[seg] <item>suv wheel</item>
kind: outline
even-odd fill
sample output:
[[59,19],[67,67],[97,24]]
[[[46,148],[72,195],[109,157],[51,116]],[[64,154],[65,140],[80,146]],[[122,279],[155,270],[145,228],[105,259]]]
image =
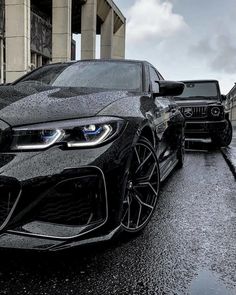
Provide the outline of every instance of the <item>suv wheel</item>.
[[229,146],[232,140],[232,133],[233,133],[231,121],[227,120],[227,125],[225,129],[219,134],[216,134],[212,135],[212,140],[213,144],[219,147],[224,147]]

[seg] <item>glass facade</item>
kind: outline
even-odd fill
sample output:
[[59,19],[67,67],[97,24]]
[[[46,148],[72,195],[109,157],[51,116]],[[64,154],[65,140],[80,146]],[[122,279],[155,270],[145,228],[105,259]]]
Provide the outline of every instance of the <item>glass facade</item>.
[[35,12],[31,11],[31,49],[33,52],[41,55],[48,58],[51,58],[52,54],[52,26],[50,22],[37,14]]

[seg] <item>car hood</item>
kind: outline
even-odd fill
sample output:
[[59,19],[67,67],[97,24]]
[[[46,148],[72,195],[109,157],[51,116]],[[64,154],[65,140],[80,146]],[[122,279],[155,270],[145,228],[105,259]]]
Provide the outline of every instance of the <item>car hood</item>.
[[70,88],[60,87],[26,85],[23,83],[13,86],[4,86],[0,87],[0,119],[12,126],[16,126],[30,124],[53,121],[69,119],[95,116],[96,114],[115,101],[131,95],[132,97],[132,93],[125,91],[104,91],[93,89]]
[[186,99],[182,100],[180,99],[179,101],[176,97],[175,100],[178,105],[185,107],[183,106],[202,106],[207,105],[216,104],[220,103],[219,100],[209,99],[211,100],[204,99],[192,100],[194,99],[188,100]]

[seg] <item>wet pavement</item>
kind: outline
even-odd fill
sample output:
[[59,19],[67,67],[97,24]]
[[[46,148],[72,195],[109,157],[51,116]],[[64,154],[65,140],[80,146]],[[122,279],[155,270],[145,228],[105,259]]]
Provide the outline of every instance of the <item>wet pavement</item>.
[[220,151],[210,152],[187,152],[184,168],[173,173],[163,186],[157,207],[152,219],[141,235],[131,239],[123,238],[118,241],[104,245],[100,245],[50,255],[15,251],[0,251],[0,294],[103,294],[150,294],[231,295],[236,294],[236,183],[231,172]]

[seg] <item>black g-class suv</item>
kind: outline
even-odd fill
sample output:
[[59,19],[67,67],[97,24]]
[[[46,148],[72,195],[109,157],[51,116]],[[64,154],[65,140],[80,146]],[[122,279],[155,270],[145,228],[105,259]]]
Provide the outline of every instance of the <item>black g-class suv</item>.
[[192,141],[208,143],[212,142],[215,146],[225,146],[229,145],[232,139],[232,126],[229,117],[229,111],[225,102],[227,96],[221,95],[218,81],[214,80],[193,80],[191,81],[182,81],[185,85],[185,89],[181,95],[175,98],[186,121],[185,136],[187,141]]

